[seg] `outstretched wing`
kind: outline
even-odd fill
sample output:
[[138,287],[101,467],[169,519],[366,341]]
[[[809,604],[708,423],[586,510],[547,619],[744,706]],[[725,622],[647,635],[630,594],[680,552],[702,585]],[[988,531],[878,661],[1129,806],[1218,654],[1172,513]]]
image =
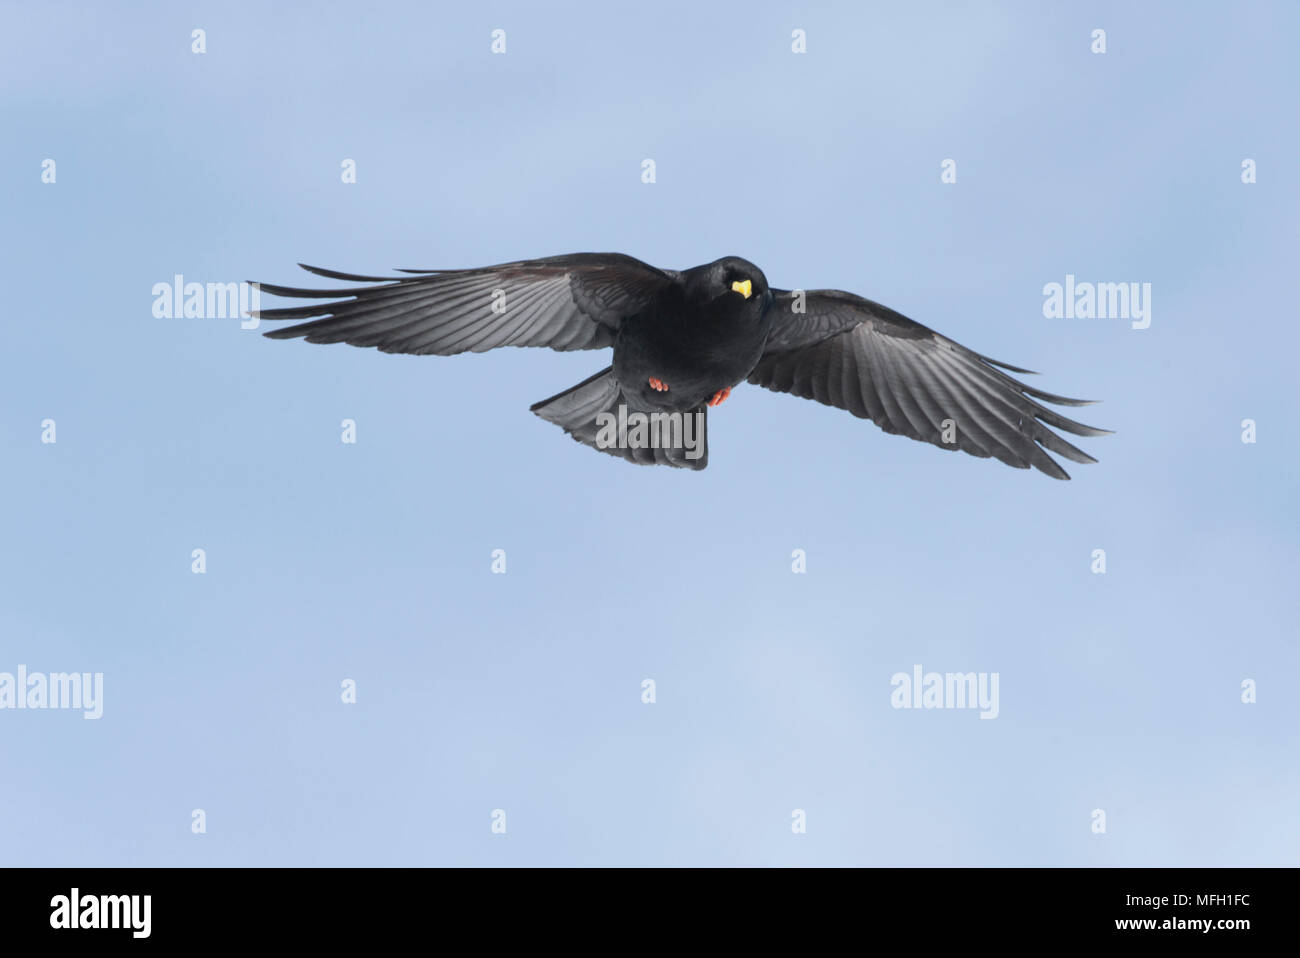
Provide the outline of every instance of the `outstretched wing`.
[[982,356],[878,303],[838,290],[813,290],[801,294],[804,312],[794,311],[799,299],[792,291],[773,290],[776,319],[763,356],[747,380],[751,383],[837,407],[873,421],[885,431],[986,458],[992,457],[1017,468],[1034,467],[1054,478],[1069,479],[1069,475],[1046,451],[1083,464],[1097,461],[1046,427],[1051,426],[1079,436],[1105,435],[1109,431],[1086,426],[1041,405],[1036,399],[1057,405],[1082,406],[1091,402],[1061,397],[1023,384],[1005,372],[1031,372]]
[[266,320],[321,318],[264,334],[277,339],[303,337],[311,343],[346,343],[393,353],[449,355],[467,351],[479,352],[503,346],[541,346],[561,350],[594,349],[612,345],[621,320],[639,311],[674,280],[676,273],[658,269],[627,255],[582,253],[509,263],[477,269],[413,271],[402,277],[377,277],[344,273],[302,265],[305,270],[331,279],[380,284],[339,289],[317,290],[261,284],[259,290],[285,297],[326,300],[302,306],[257,311],[252,314]]

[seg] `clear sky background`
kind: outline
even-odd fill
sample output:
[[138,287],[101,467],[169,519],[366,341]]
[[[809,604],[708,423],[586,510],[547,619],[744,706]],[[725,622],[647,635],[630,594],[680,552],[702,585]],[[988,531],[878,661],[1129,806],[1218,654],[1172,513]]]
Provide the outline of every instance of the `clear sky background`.
[[[103,672],[105,714],[0,710],[0,861],[24,865],[449,864],[1232,865],[1300,862],[1300,656],[1296,648],[1296,427],[1297,9],[1294,4],[484,4],[6,3],[0,9],[0,209],[6,298],[0,368],[0,670]],[[296,261],[354,271],[465,266],[585,250],[615,250],[678,269],[738,253],[782,287],[840,287],[877,299],[983,353],[1040,371],[1043,389],[1105,401],[1079,417],[1118,434],[1080,443],[1100,460],[1065,483],[895,437],[842,411],[743,385],[710,419],[710,466],[702,473],[636,467],[578,446],[527,408],[606,366],[607,354],[512,350],[442,359],[266,339],[228,319],[155,319],[151,288],[160,281],[312,283]],[[1000,715],[892,709],[890,678],[914,667],[1000,674]],[[1070,273],[1085,281],[1152,283],[1152,321],[1044,319],[1042,287]],[[1092,29],[1107,30],[1107,53],[1090,53]],[[358,443],[340,442],[342,419],[356,419]],[[507,574],[491,574],[492,550],[507,550]],[[1258,183],[1241,183],[1242,159],[1257,161]],[[207,574],[191,574],[193,549],[206,549]],[[57,444],[41,444],[43,419],[57,421]],[[506,810],[507,834],[491,834],[492,810]],[[191,53],[192,29],[206,29],[206,54]],[[791,53],[793,29],[807,31],[807,54]],[[507,54],[489,52],[495,28],[506,30]],[[957,183],[939,182],[944,159],[957,161]],[[807,574],[791,573],[792,550],[806,550]],[[342,160],[356,160],[357,183],[341,183]]]

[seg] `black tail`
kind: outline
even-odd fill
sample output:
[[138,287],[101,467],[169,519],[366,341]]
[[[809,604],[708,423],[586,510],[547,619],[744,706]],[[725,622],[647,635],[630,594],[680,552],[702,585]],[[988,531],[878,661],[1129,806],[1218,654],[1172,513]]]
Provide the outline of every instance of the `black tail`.
[[700,470],[707,466],[707,409],[702,405],[687,413],[667,413],[646,408],[627,400],[610,367],[557,395],[530,406],[538,416],[561,427],[578,442],[641,465],[663,465]]

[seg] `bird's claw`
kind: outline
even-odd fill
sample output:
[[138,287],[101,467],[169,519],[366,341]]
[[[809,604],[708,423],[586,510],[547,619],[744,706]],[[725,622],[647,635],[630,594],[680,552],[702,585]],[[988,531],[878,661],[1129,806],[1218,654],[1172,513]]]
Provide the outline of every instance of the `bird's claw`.
[[719,405],[729,397],[731,390],[729,386],[719,391],[706,403],[711,407]]
[[652,389],[661,392],[665,392],[669,389],[668,385],[659,379],[654,377],[649,377],[648,383]]

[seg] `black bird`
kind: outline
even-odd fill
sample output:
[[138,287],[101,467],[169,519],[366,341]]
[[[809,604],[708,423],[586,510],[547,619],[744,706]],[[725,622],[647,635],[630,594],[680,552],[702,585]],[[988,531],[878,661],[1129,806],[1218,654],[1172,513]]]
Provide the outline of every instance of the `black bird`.
[[1037,390],[1007,375],[1031,372],[980,355],[882,305],[840,290],[772,290],[761,270],[741,257],[727,257],[683,271],[660,269],[623,254],[580,253],[465,270],[400,270],[402,277],[362,276],[302,265],[308,271],[330,279],[377,285],[318,290],[260,284],[260,289],[278,296],[333,301],[254,312],[265,320],[321,318],[265,333],[271,338],[372,347],[391,353],[448,355],[507,346],[543,346],[562,351],[613,347],[613,364],[579,384],[530,408],[581,442],[633,462],[703,469],[707,464],[705,409],[720,404],[741,381],[845,409],[889,432],[1064,479],[1070,478],[1048,451],[1083,464],[1097,461],[1050,430],[1048,425],[1082,437],[1109,433],[1071,420],[1035,401],[1076,407],[1090,403]]

